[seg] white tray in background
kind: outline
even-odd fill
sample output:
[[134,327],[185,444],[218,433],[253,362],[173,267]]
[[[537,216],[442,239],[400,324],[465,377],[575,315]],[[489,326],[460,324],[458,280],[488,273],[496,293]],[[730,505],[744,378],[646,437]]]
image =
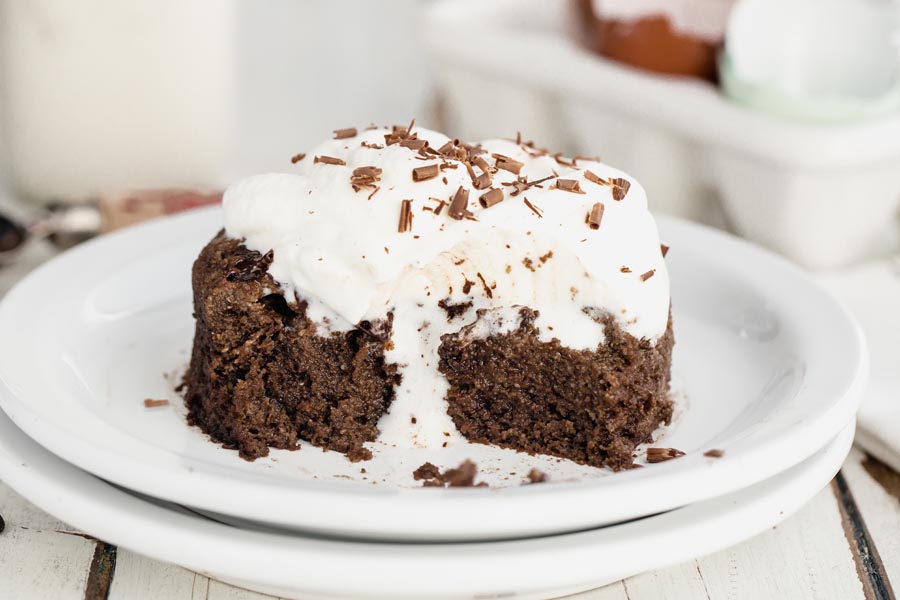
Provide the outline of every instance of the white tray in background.
[[566,2],[542,0],[443,0],[428,10],[424,37],[433,60],[433,73],[446,100],[447,129],[466,139],[514,135],[517,130],[541,144],[576,155],[595,155],[637,177],[646,189],[654,210],[706,222],[721,220],[720,212],[737,232],[812,268],[831,268],[898,248],[900,197],[900,116],[844,125],[802,123],[760,113],[734,104],[710,84],[649,74],[612,63],[577,46]]

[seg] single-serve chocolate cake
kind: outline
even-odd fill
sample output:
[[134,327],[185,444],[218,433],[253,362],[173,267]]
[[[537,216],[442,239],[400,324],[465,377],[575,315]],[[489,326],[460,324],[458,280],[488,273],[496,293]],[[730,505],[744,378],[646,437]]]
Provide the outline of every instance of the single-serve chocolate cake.
[[668,393],[673,342],[668,279],[662,247],[641,186],[627,175],[592,158],[565,158],[517,138],[469,144],[412,126],[342,130],[308,154],[295,156],[292,172],[254,176],[230,186],[224,197],[225,228],[203,250],[192,268],[196,330],[186,385],[190,420],[215,439],[250,459],[266,455],[269,447],[294,448],[301,441],[345,453],[352,461],[370,458],[372,442],[401,447],[446,447],[465,440],[619,469],[630,467],[635,446],[652,440],[653,432],[672,417]]

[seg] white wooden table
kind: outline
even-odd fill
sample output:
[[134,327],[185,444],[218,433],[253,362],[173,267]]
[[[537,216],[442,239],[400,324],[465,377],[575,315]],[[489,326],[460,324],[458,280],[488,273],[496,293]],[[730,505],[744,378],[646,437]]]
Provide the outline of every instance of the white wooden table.
[[[644,574],[571,598],[581,600],[660,600],[664,599],[749,600],[849,600],[894,599],[891,581],[900,581],[900,475],[854,448],[840,474],[805,507],[781,525],[731,549],[662,570]],[[37,509],[0,482],[0,513],[5,521],[5,529],[0,535],[0,597],[4,600],[56,599],[63,600],[194,600],[250,600],[270,597],[235,588],[178,567],[152,560],[85,535]]]

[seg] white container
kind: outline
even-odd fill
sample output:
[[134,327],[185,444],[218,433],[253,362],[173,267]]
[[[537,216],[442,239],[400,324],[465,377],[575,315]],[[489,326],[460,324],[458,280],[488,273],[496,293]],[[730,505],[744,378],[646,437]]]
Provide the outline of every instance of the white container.
[[120,3],[103,0],[0,0],[0,139],[12,184],[20,194],[37,201],[79,202],[124,189],[177,187],[221,187],[239,177],[257,172],[290,168],[289,158],[339,128],[380,123],[405,123],[424,112],[428,83],[415,28],[419,15],[419,0],[397,0],[383,5],[361,0],[334,2],[298,2],[294,0],[128,0]]
[[449,101],[448,128],[459,137],[513,136],[517,130],[540,143],[572,154],[595,155],[635,175],[647,190],[653,210],[716,224],[723,209],[727,223],[742,235],[782,253],[805,266],[820,269],[840,266],[880,252],[897,235],[900,204],[900,115],[846,125],[817,125],[779,118],[738,106],[707,83],[648,74],[614,64],[579,47],[570,31],[568,3],[542,0],[445,0],[432,6],[428,14],[426,36],[438,82]]

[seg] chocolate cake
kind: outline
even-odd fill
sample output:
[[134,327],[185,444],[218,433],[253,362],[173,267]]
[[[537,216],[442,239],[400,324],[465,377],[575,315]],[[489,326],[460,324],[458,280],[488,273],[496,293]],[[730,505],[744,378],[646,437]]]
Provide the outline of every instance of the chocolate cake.
[[225,228],[201,252],[192,270],[196,325],[193,352],[185,383],[190,420],[217,441],[251,459],[266,455],[270,447],[292,449],[303,441],[361,460],[371,457],[372,443],[406,447],[448,447],[466,440],[617,469],[629,468],[636,445],[652,441],[654,431],[672,417],[668,391],[673,340],[664,254],[642,188],[630,177],[592,158],[564,157],[522,140],[489,140],[473,146],[412,125],[405,127],[337,130],[334,139],[294,159],[296,173],[260,175],[237,183],[224,194]]
[[281,293],[274,292],[279,286],[266,271],[268,257],[248,249],[222,232],[203,249],[193,268],[196,328],[186,394],[190,421],[227,446],[235,448],[248,459],[267,455],[269,447],[292,449],[301,438],[319,446],[346,453],[351,460],[368,459],[372,454],[362,444],[377,438],[377,422],[389,406],[398,377],[395,367],[384,360],[385,337],[389,332],[389,320],[326,337],[318,336],[302,301],[288,302]]

